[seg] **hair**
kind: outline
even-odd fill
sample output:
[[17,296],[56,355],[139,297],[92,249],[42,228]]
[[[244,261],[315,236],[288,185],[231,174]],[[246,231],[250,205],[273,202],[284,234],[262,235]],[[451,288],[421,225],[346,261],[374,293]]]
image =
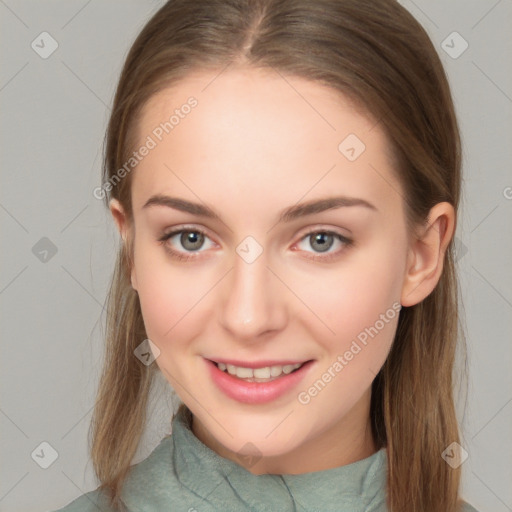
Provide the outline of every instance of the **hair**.
[[[408,233],[427,225],[429,210],[439,202],[450,202],[457,215],[461,183],[461,140],[449,84],[439,57],[425,30],[405,8],[393,0],[169,0],[149,19],[129,50],[120,77],[105,138],[102,185],[110,193],[103,196],[108,209],[110,198],[118,199],[132,224],[131,173],[108,188],[129,158],[138,138],[138,122],[144,105],[156,92],[176,84],[193,71],[222,70],[231,65],[266,69],[320,83],[346,96],[379,123],[389,140],[396,164],[394,169],[403,188]],[[387,508],[393,512],[454,512],[459,510],[460,467],[453,469],[440,456],[449,444],[459,441],[459,428],[453,399],[452,378],[458,338],[466,351],[458,314],[458,288],[453,237],[444,256],[443,272],[435,289],[419,304],[401,309],[396,334],[388,357],[372,384],[370,418],[375,445],[387,448]],[[147,403],[157,365],[145,366],[134,355],[134,349],[147,337],[137,293],[131,286],[130,272],[133,264],[133,239],[129,235],[119,248],[107,300],[105,359],[92,420],[92,462],[102,490],[108,493],[113,508],[122,507],[121,490],[145,427]]]

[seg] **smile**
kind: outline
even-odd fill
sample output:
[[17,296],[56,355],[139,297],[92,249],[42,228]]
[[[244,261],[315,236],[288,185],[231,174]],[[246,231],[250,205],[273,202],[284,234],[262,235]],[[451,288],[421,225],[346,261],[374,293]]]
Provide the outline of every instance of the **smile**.
[[255,368],[237,365],[226,362],[217,362],[207,359],[203,359],[207,366],[210,377],[218,390],[228,397],[238,402],[253,404],[267,403],[293,391],[306,376],[315,365],[315,359],[291,364],[261,366],[262,363],[248,363]]
[[222,371],[229,373],[231,375],[249,382],[269,382],[279,377],[284,374],[289,374],[301,367],[303,363],[299,363],[292,365],[284,365],[268,366],[260,368],[250,368],[221,363],[216,363],[218,368]]

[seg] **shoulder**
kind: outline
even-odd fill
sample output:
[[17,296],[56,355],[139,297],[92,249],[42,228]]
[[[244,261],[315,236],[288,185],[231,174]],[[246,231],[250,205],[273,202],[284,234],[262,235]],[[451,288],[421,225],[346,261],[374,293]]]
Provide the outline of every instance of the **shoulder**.
[[[154,498],[153,493],[163,479],[169,479],[163,487],[169,487],[168,491],[173,491],[176,496],[179,491],[177,479],[172,479],[172,466],[169,452],[172,448],[171,437],[167,435],[147,458],[137,464],[132,465],[124,483],[121,498],[125,504],[131,508],[139,505],[139,501],[144,502]],[[110,506],[107,494],[98,488],[76,498],[65,506],[52,512],[117,512]]]
[[109,505],[105,494],[97,489],[87,493],[75,499],[62,508],[61,508],[52,512],[115,512]]
[[478,512],[475,508],[466,502],[464,501],[461,502],[462,505],[461,510],[460,512]]

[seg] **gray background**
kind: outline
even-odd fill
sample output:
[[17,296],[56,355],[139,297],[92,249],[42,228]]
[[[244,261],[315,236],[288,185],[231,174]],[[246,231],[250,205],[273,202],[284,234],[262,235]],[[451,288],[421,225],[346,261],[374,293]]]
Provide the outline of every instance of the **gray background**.
[[[21,512],[51,510],[63,506],[77,496],[97,487],[88,455],[87,435],[101,364],[104,315],[102,310],[119,237],[108,212],[91,193],[99,184],[102,144],[114,89],[125,54],[137,33],[162,1],[107,0],[30,1],[0,0],[2,64],[0,71],[2,182],[0,193],[0,218],[2,229],[0,291],[2,345],[0,426],[2,435],[1,451],[0,510]],[[464,147],[464,191],[457,232],[462,310],[466,317],[470,376],[467,404],[463,393],[458,408],[464,431],[463,446],[470,455],[463,465],[463,496],[481,511],[503,512],[512,510],[512,446],[510,433],[512,424],[512,336],[512,262],[511,217],[512,210],[511,135],[512,106],[511,41],[512,0],[449,1],[406,0],[402,2],[428,31],[448,71],[462,131]],[[151,412],[151,422],[135,462],[147,456],[167,431],[174,401],[164,380],[156,390]],[[44,60],[31,46],[45,30],[59,43],[56,51]],[[39,466],[45,457],[37,457],[43,442],[49,443],[59,456],[46,470]],[[470,46],[455,59],[464,42],[457,36],[446,39],[456,30]],[[51,449],[43,445],[47,463]],[[54,245],[56,252],[40,252]]]

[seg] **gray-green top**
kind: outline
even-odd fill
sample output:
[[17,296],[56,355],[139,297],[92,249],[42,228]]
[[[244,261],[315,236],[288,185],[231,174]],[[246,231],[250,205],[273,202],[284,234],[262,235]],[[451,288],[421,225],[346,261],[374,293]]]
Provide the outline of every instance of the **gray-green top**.
[[[124,483],[122,497],[128,511],[147,512],[173,511],[192,512],[239,512],[243,511],[266,512],[387,512],[386,497],[387,456],[385,448],[362,460],[336,468],[303,474],[263,475],[254,475],[236,463],[220,456],[200,441],[191,430],[191,411],[185,408],[173,418],[172,434],[165,437],[147,458],[133,467]],[[81,496],[57,512],[114,512],[109,506],[105,495],[96,490]],[[477,512],[474,508],[466,504],[463,512]]]

